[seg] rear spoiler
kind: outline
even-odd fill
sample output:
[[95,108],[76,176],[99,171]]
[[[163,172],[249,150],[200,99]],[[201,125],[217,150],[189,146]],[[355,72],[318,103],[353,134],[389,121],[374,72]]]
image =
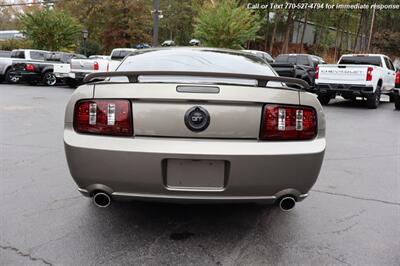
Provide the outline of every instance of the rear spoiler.
[[90,74],[84,78],[84,83],[87,83],[110,77],[127,77],[130,83],[138,83],[138,76],[184,76],[207,77],[227,78],[248,79],[257,80],[257,87],[265,87],[269,81],[278,82],[282,82],[288,84],[299,86],[304,90],[311,91],[308,83],[303,80],[295,78],[286,77],[282,77],[259,75],[248,74],[232,73],[210,72],[198,72],[176,71],[119,71],[115,72],[98,72]]

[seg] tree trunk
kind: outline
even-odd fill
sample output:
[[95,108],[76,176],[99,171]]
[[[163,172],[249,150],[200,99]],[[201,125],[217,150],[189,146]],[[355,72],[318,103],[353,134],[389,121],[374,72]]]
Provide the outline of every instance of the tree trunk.
[[293,10],[291,9],[289,9],[288,13],[288,17],[286,23],[284,37],[283,43],[281,51],[281,53],[287,53],[288,51],[288,46],[289,42],[290,34],[293,24]]
[[361,11],[361,12],[359,20],[358,25],[357,31],[354,44],[353,47],[353,49],[356,53],[358,49],[358,45],[359,35],[361,30],[364,14],[365,12],[363,8]]
[[276,11],[275,15],[275,19],[274,26],[271,38],[270,47],[270,48],[269,52],[272,56],[273,50],[274,41],[275,37],[278,23],[280,19],[280,16]]
[[302,31],[302,33],[300,43],[301,47],[300,45],[300,53],[304,52],[303,51],[304,41],[304,36],[306,31],[308,20],[308,10],[307,8],[305,15],[304,21],[304,25]]
[[364,19],[362,25],[361,33],[362,37],[362,41],[360,49],[360,52],[365,52],[366,50],[367,43],[367,39],[366,37],[368,33],[368,27],[369,23],[368,23],[370,15],[370,11],[366,11],[365,14]]
[[262,50],[267,51],[268,38],[269,24],[270,24],[269,21],[269,13],[270,13],[269,9],[267,9],[267,13],[266,17],[267,21],[266,27],[264,35],[264,49]]

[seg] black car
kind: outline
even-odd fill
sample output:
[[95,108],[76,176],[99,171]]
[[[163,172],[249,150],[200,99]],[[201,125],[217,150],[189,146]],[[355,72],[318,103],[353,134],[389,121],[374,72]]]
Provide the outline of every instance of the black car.
[[316,68],[319,64],[325,64],[325,61],[320,57],[314,55],[304,54],[282,54],[277,56],[274,63],[270,64],[279,75],[280,76],[293,77],[301,79],[305,81],[312,87],[314,87],[315,74]]
[[22,62],[18,61],[14,61],[12,65],[12,74],[18,77],[20,81],[25,81],[32,85],[37,85],[35,84],[41,83],[48,86],[54,86],[58,81],[56,77],[53,72],[55,64],[69,64],[72,58],[86,58],[85,56],[77,54],[72,53],[56,52],[48,52],[45,56],[45,61],[26,61]]

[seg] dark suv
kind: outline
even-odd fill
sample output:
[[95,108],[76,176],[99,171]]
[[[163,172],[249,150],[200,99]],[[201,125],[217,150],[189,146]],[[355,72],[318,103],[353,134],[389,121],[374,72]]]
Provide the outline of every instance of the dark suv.
[[293,77],[301,79],[305,81],[312,87],[314,87],[315,73],[316,67],[320,64],[325,64],[325,61],[320,57],[314,55],[304,54],[282,54],[275,58],[275,62],[271,65],[280,76]]

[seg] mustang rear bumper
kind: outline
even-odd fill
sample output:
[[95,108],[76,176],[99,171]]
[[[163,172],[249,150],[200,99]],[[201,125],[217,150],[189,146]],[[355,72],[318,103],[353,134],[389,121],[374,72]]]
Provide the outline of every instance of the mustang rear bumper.
[[[138,137],[132,138],[110,137],[78,134],[73,130],[71,125],[67,125],[64,132],[65,151],[70,171],[81,192],[86,196],[91,196],[93,192],[101,190],[110,194],[112,198],[117,200],[136,199],[163,201],[196,202],[257,202],[272,203],[283,195],[292,195],[299,201],[305,198],[308,192],[316,181],[322,164],[326,144],[323,136],[310,141],[262,142],[255,140],[230,140]],[[213,160],[226,162],[224,186],[219,189],[195,188],[173,188],[168,186],[167,161],[172,159],[185,160]]]

